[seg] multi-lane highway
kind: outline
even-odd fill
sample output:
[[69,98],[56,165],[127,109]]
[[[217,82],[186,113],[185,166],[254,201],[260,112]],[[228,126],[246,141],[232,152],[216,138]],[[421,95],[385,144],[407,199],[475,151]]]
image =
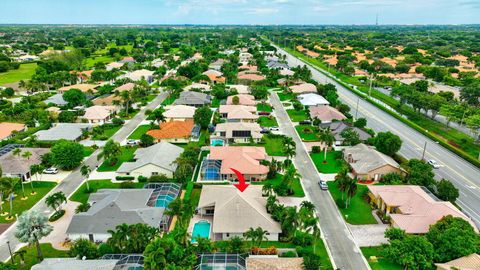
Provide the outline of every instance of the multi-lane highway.
[[426,143],[425,159],[434,159],[440,164],[440,168],[434,170],[437,179],[445,178],[451,181],[459,190],[460,196],[457,200],[457,204],[461,207],[462,211],[470,217],[480,228],[480,169],[423,135],[367,101],[362,99],[326,75],[306,63],[277,47],[279,51],[287,56],[287,60],[290,66],[307,65],[310,69],[315,80],[322,83],[331,83],[336,86],[340,99],[349,106],[355,115],[358,101],[358,117],[362,117],[366,118],[368,122],[368,126],[377,132],[388,131],[398,135],[403,141],[402,147],[399,153],[408,159],[415,158],[420,159],[422,155],[425,143]]

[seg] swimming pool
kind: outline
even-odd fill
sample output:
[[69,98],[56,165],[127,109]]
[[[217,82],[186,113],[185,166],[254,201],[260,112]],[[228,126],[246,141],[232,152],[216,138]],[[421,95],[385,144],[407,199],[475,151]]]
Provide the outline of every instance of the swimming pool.
[[220,178],[220,174],[218,169],[216,168],[207,168],[204,173],[204,175],[203,179],[206,180],[219,180]]
[[210,229],[211,225],[210,222],[209,222],[205,220],[201,220],[194,224],[194,225],[192,233],[192,238],[191,242],[194,243],[196,243],[196,238],[200,237],[209,239],[210,237]]
[[222,146],[224,145],[224,141],[220,139],[212,139],[211,142],[211,146]]
[[155,206],[158,207],[168,208],[167,207],[170,202],[174,200],[174,197],[170,195],[159,195],[157,198]]

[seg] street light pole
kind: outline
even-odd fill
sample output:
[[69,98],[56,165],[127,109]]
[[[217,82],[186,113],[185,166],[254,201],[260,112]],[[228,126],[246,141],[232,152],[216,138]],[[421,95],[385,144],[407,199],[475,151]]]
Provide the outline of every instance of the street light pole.
[[359,99],[361,98],[358,97],[356,106],[355,119],[356,120],[358,120],[358,113]]
[[421,160],[424,160],[426,150],[427,142],[428,141],[425,141],[423,151]]
[[371,95],[371,93],[373,81],[373,74],[371,74],[370,79],[369,95],[370,97]]
[[6,242],[9,250],[11,263],[11,264],[15,263],[13,261],[13,256],[10,245],[10,241],[8,241]]

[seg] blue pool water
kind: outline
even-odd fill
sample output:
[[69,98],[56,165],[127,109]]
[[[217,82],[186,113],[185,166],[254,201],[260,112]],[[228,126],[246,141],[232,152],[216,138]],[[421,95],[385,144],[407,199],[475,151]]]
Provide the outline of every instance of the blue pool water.
[[196,238],[199,237],[205,238],[209,239],[210,235],[210,230],[211,224],[207,221],[197,221],[199,222],[195,223],[193,228],[192,235],[192,243],[196,243]]
[[129,267],[128,270],[144,270],[144,267],[140,266],[135,266],[137,267]]
[[223,140],[219,139],[212,139],[211,142],[211,146],[223,146],[224,144]]
[[174,200],[174,198],[173,196],[165,195],[159,195],[157,198],[156,205],[154,206],[159,207],[167,208],[168,204],[172,201]]
[[219,180],[220,178],[220,174],[218,169],[216,168],[207,168],[205,171],[204,176],[204,180]]
[[241,269],[233,266],[229,266],[223,267],[222,265],[222,268],[218,267],[208,266],[203,266],[202,265],[201,270],[215,270],[219,269],[232,270],[236,270]]

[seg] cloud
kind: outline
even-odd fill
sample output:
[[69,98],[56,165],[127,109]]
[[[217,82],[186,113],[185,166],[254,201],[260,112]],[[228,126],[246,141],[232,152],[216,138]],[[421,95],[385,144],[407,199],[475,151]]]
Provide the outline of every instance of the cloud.
[[262,15],[271,14],[275,14],[279,12],[279,9],[277,8],[270,8],[264,7],[266,8],[255,8],[247,10],[247,14]]

